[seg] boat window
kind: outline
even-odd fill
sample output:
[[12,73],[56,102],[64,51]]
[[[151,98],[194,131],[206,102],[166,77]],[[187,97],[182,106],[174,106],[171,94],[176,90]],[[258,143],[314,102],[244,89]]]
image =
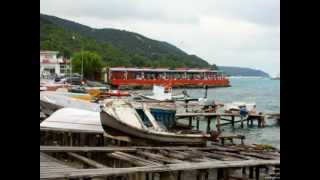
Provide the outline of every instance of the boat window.
[[140,117],[146,127],[152,127],[152,125],[149,119],[143,110],[144,109],[136,109],[136,110]]

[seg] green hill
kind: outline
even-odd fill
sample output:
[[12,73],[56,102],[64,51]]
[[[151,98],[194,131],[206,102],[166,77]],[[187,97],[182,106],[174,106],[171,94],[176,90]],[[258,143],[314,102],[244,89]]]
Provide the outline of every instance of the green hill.
[[[58,50],[62,53],[60,54],[71,57],[73,53],[81,51],[83,45],[83,49],[96,52],[101,55],[108,66],[134,66],[169,67],[173,68],[178,67],[198,67],[207,68],[211,65],[206,61],[194,55],[190,55],[178,48],[166,42],[153,40],[139,34],[131,32],[108,28],[100,29],[96,29],[67,20],[48,15],[40,14],[40,49],[47,49]],[[215,64],[211,68],[216,69]],[[74,35],[75,39],[71,39]]]
[[260,70],[248,68],[242,67],[225,66],[218,66],[218,68],[226,73],[227,75],[232,76],[255,76],[266,77],[270,77],[268,76],[270,75],[265,72]]

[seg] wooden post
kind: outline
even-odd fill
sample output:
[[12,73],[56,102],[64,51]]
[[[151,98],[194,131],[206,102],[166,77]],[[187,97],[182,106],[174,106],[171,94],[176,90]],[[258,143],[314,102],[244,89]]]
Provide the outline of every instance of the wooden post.
[[246,172],[246,167],[243,167],[242,170],[242,174],[244,174],[245,176]]
[[229,180],[229,169],[225,168],[224,170],[223,168],[223,179],[225,180]]
[[261,118],[259,118],[258,121],[258,127],[261,127]]
[[241,118],[241,128],[243,128],[243,122],[244,118],[242,116]]
[[199,117],[195,117],[197,118],[196,123],[197,130],[199,130]]
[[216,124],[217,122],[216,126],[218,131],[220,131],[220,116],[217,116],[216,119]]
[[192,118],[193,117],[189,116],[189,127],[192,127]]
[[253,126],[253,119],[250,120],[251,126]]
[[249,167],[249,178],[253,178],[253,167]]
[[73,146],[73,133],[71,133],[69,132],[70,146]]
[[208,118],[207,121],[208,125],[207,123],[207,133],[211,132],[210,131],[211,117],[209,116],[210,117],[206,117]]
[[181,180],[181,176],[182,172],[180,171],[178,171],[177,178],[177,180]]
[[232,122],[231,120],[232,124],[231,122],[233,128],[234,126],[235,116],[232,116]]
[[222,179],[223,175],[223,169],[219,168],[217,171],[217,180],[218,180]]
[[256,166],[255,169],[255,176],[256,180],[259,180],[260,170],[259,166]]

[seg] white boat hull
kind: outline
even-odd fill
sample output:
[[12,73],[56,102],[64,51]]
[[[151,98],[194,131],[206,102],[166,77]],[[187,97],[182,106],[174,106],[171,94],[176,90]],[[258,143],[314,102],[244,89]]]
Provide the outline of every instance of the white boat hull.
[[103,111],[100,112],[100,117],[101,123],[106,132],[109,128],[114,129],[121,132],[129,135],[132,136],[149,140],[155,142],[161,143],[180,144],[205,144],[207,140],[208,140],[210,136],[209,135],[191,134],[185,135],[187,134],[180,134],[161,132],[150,131],[145,129],[140,129],[129,125],[125,123],[118,120],[114,117],[103,110]]

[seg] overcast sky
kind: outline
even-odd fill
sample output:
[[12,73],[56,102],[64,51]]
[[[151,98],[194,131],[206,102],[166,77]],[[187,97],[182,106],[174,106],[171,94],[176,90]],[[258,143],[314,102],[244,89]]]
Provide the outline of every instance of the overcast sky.
[[122,29],[139,33],[150,38],[168,42],[180,48],[190,54],[195,54],[211,63],[219,65],[238,66],[255,68],[263,70],[272,75],[280,74],[280,0],[204,0],[198,1],[192,0],[73,0],[41,0],[40,12],[46,14],[52,15],[70,20],[96,28],[113,28]]

